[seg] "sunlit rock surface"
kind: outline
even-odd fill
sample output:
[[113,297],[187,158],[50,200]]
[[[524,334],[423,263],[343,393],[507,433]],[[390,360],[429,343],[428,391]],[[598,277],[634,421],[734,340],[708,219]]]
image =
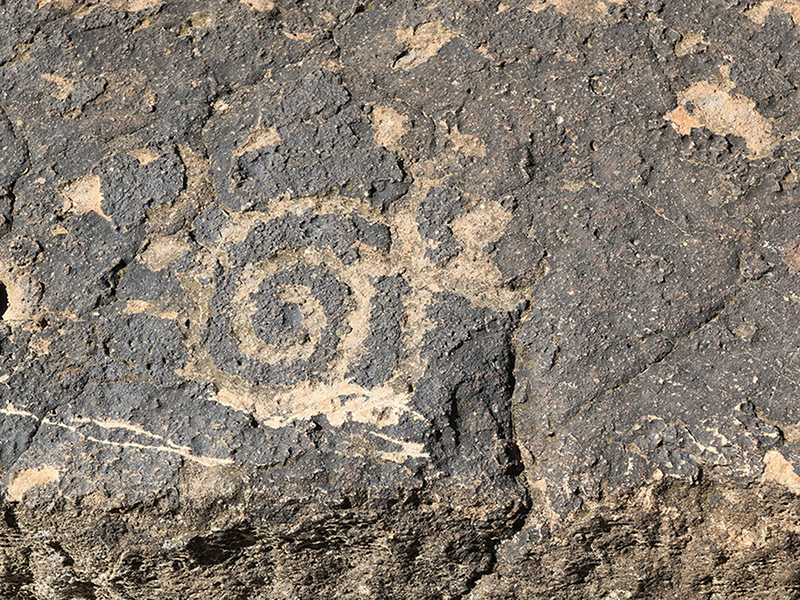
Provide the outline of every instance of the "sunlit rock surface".
[[6,0],[0,3],[0,570],[0,597],[15,599],[262,599],[795,598],[800,591],[800,149],[800,3],[793,1],[542,0],[397,2],[313,1]]

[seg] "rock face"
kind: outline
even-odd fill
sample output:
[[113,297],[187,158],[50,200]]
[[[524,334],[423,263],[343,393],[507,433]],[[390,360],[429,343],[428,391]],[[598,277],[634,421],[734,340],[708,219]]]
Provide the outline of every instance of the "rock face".
[[505,0],[375,1],[0,0],[0,566],[0,597],[28,599],[263,599],[792,598],[800,597],[800,25],[800,3],[790,0]]

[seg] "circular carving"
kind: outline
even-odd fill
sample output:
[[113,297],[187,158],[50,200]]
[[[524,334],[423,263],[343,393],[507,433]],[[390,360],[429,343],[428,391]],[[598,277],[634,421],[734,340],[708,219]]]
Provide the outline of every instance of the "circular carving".
[[[489,254],[492,241],[503,235],[511,214],[495,202],[472,203],[462,200],[460,213],[442,213],[437,200],[446,195],[438,188],[426,188],[386,213],[364,201],[334,195],[275,199],[268,212],[229,212],[214,219],[224,223],[213,236],[203,230],[204,249],[184,280],[184,287],[195,299],[196,307],[186,320],[192,362],[183,375],[212,384],[217,401],[255,415],[265,425],[279,427],[323,414],[333,426],[355,421],[382,427],[399,423],[402,417],[419,418],[410,401],[426,369],[423,348],[442,311],[436,308],[449,293],[479,306],[511,310],[524,296],[524,290],[508,288]],[[449,243],[452,252],[436,253],[440,245]]]
[[347,318],[355,307],[351,285],[327,268],[319,252],[310,251],[300,254],[303,260],[287,266],[280,266],[279,261],[269,260],[232,271],[226,279],[235,283],[232,299],[226,286],[219,286],[212,302],[217,308],[211,320],[211,331],[215,333],[213,347],[220,367],[253,383],[268,382],[273,385],[293,385],[303,380],[315,379],[330,367],[342,339],[348,330]]

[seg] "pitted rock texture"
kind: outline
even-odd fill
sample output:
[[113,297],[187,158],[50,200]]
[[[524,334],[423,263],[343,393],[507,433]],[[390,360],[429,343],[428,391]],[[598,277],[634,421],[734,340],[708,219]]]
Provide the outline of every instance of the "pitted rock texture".
[[800,596],[800,52],[800,4],[787,0],[500,0],[377,1],[0,0],[0,534],[0,597],[25,599],[564,598],[794,598]]

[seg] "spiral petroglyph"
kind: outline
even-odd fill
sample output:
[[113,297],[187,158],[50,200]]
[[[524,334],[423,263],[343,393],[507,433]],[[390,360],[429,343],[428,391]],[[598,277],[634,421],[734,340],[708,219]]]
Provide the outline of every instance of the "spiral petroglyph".
[[497,285],[502,275],[487,252],[487,246],[502,235],[511,214],[495,202],[463,203],[463,214],[440,216],[433,228],[444,232],[455,249],[446,261],[430,259],[440,243],[430,239],[428,217],[420,207],[424,199],[444,192],[429,186],[385,214],[363,201],[334,194],[274,200],[267,212],[222,212],[218,237],[196,257],[197,268],[183,274],[182,283],[197,302],[188,320],[188,342],[194,357],[183,373],[186,377],[213,384],[217,401],[252,414],[267,426],[280,427],[321,414],[334,426],[353,421],[381,427],[396,425],[404,418],[423,419],[412,403],[413,392],[427,367],[419,349],[432,324],[427,314],[440,292],[454,293],[479,306],[511,310],[521,302],[521,292]]

